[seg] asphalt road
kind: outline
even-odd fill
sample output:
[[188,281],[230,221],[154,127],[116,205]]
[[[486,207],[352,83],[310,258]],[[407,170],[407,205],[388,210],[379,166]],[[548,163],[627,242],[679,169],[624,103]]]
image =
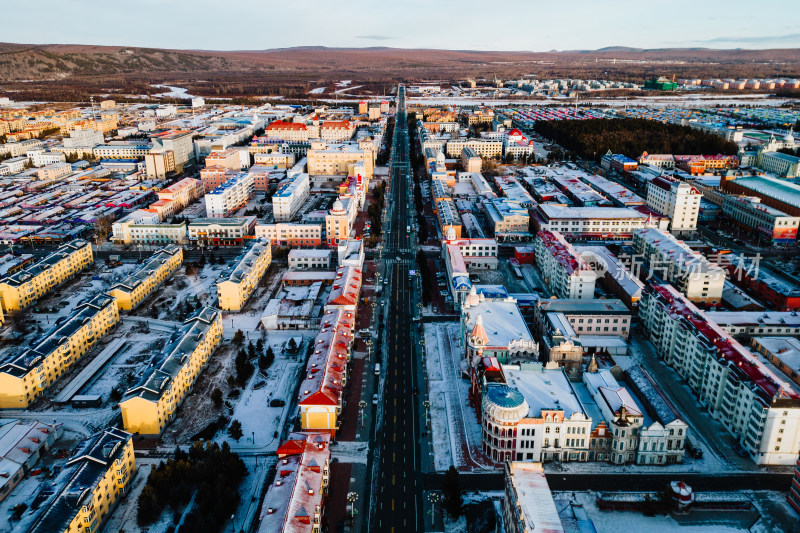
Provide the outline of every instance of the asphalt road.
[[410,197],[409,145],[405,107],[405,89],[401,86],[399,90],[398,108],[392,152],[390,205],[391,213],[386,235],[383,256],[387,264],[389,307],[387,318],[387,351],[383,360],[386,366],[383,387],[383,425],[376,429],[373,445],[377,450],[378,470],[372,488],[376,496],[369,530],[387,532],[423,531],[422,480],[418,444],[420,433],[419,405],[415,394],[417,363],[412,319],[416,308],[416,300],[409,274],[414,262],[413,235],[406,227],[412,224]]

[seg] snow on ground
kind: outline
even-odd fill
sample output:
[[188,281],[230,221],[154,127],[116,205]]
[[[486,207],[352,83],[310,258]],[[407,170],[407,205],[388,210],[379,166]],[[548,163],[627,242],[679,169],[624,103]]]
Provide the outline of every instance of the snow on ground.
[[497,468],[481,451],[480,440],[481,432],[479,423],[472,408],[467,403],[469,383],[460,377],[459,365],[461,360],[458,336],[460,327],[458,323],[437,323],[424,325],[426,355],[426,368],[428,375],[428,392],[430,404],[431,436],[433,440],[434,462],[436,470],[446,470],[449,466],[454,465],[461,470],[496,470]]
[[325,92],[326,87],[319,87],[317,88],[311,89],[309,92],[309,94],[321,94]]
[[642,513],[631,511],[605,511],[598,508],[596,501],[597,492],[554,492],[553,497],[565,530],[570,533],[578,531],[577,516],[581,516],[583,512],[592,523],[598,533],[616,533],[620,531],[648,531],[694,533],[772,532],[786,531],[786,524],[791,522],[794,517],[782,511],[792,511],[781,508],[786,494],[779,492],[748,491],[752,498],[755,512],[715,511],[696,511],[687,515],[676,516],[666,515],[646,516]]

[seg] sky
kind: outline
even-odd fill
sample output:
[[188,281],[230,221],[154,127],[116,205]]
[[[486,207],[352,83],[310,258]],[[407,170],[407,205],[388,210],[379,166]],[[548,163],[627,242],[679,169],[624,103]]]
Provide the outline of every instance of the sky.
[[2,10],[4,22],[0,41],[31,44],[60,43],[213,50],[257,50],[300,46],[425,48],[471,50],[591,50],[611,46],[649,48],[698,47],[719,48],[800,48],[800,31],[796,22],[800,13],[799,0],[584,0],[507,0],[498,3],[485,0],[249,0],[138,0],[129,3],[110,0],[4,0]]

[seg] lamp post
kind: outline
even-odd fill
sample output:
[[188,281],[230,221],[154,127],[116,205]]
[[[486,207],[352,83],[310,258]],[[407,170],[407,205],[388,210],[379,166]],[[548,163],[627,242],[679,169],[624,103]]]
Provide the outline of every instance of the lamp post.
[[437,492],[431,492],[428,496],[429,501],[431,504],[431,508],[430,512],[431,516],[431,522],[433,526],[435,519],[436,504],[440,501],[440,494]]
[[354,492],[348,492],[346,499],[350,503],[351,519],[353,518],[355,513],[355,508],[354,510],[355,503],[358,499],[358,495],[357,493],[353,491]]
[[361,422],[361,427],[364,428],[365,409],[367,405],[366,401],[362,400],[358,403],[359,409],[359,414]]

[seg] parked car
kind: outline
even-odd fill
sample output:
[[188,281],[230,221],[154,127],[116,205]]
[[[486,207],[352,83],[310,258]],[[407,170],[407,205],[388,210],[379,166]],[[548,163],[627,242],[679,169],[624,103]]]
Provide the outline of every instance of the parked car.
[[274,399],[269,403],[270,407],[281,407],[285,406],[285,401],[283,400],[278,399]]
[[377,393],[373,395],[372,403],[373,405],[377,405],[378,403],[378,395]]

